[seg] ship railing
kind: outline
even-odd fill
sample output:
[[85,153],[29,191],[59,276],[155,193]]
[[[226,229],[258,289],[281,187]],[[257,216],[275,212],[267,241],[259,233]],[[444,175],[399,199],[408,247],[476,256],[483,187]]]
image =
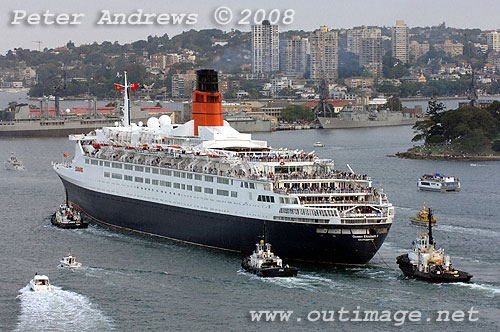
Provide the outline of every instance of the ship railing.
[[276,184],[274,191],[276,193],[283,194],[306,195],[313,195],[336,194],[362,194],[367,195],[376,194],[377,190],[372,187],[352,189],[312,189],[280,188],[276,188]]
[[253,156],[254,157],[246,156],[241,156],[240,158],[247,161],[252,162],[306,162],[314,162],[316,158],[315,156],[311,155],[305,155],[307,156],[297,157],[282,157],[284,156],[278,157],[264,157],[266,156],[261,157]]
[[306,172],[295,172],[287,174],[268,174],[272,179],[277,181],[286,180],[293,180],[326,179],[330,179],[351,180],[355,181],[357,180],[370,181],[371,179],[366,175],[356,174],[338,171],[332,171],[330,172],[316,172],[311,174]]
[[359,213],[346,213],[340,212],[340,216],[343,218],[377,218],[384,217],[382,218],[388,217],[388,213],[382,212]]

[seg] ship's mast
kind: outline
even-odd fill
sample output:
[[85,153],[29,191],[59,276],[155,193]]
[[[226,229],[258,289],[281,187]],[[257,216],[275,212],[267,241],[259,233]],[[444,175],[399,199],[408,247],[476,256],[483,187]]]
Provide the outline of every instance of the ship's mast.
[[115,88],[118,90],[124,90],[124,100],[122,109],[123,111],[123,118],[122,123],[124,127],[129,127],[130,125],[130,115],[129,94],[129,88],[135,86],[135,89],[137,89],[137,83],[132,85],[128,84],[127,76],[127,72],[125,70],[124,73],[124,85],[118,84],[115,83]]
[[432,245],[434,243],[432,233],[432,215],[431,208],[429,208],[428,211],[428,230],[429,244]]
[[129,97],[129,93],[128,95],[129,88],[127,78],[127,73],[128,72],[124,71],[124,102],[123,111],[124,115],[123,120],[123,124],[126,128],[130,126],[130,116]]

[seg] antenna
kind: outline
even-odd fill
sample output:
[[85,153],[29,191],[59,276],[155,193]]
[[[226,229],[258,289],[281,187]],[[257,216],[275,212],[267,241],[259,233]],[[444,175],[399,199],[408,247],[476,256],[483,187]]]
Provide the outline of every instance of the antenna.
[[34,43],[38,44],[38,51],[41,52],[41,44],[44,42],[40,40],[35,40],[37,41],[31,41]]

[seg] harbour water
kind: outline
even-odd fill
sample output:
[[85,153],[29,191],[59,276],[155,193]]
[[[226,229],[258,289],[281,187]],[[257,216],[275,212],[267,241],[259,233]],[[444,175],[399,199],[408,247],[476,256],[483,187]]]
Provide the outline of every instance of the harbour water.
[[[0,139],[0,161],[5,161],[13,150],[26,167],[26,172],[0,171],[0,327],[0,331],[247,331],[261,330],[314,331],[324,330],[347,331],[363,329],[391,331],[395,330],[416,331],[429,330],[480,331],[497,330],[500,323],[500,173],[500,162],[482,162],[473,167],[468,162],[409,160],[386,157],[411,146],[412,131],[409,126],[365,129],[288,131],[253,135],[255,139],[265,139],[273,146],[313,150],[321,157],[334,159],[338,168],[347,169],[347,163],[357,172],[369,174],[377,187],[381,184],[396,208],[396,218],[384,246],[367,267],[351,267],[317,266],[297,264],[301,271],[297,278],[265,280],[244,273],[240,267],[241,255],[187,245],[128,233],[93,225],[84,230],[61,230],[50,225],[49,216],[64,199],[63,187],[50,166],[51,161],[60,161],[64,153],[73,156],[73,144],[64,138]],[[456,267],[474,274],[472,283],[439,285],[404,279],[395,262],[396,256],[406,251],[419,231],[407,221],[425,204],[432,207],[439,224],[434,233],[438,245],[446,249]],[[418,310],[431,321],[407,322],[401,327],[392,322],[312,322],[305,319],[310,311],[358,309],[364,310]],[[417,177],[426,172],[440,172],[460,177],[463,189],[458,193],[419,192],[416,187]],[[433,322],[437,310],[468,311],[472,307],[479,312],[475,322]],[[290,310],[295,312],[289,322],[251,322],[250,310]],[[48,275],[55,288],[52,292],[32,293],[26,286],[35,272]],[[72,271],[57,267],[59,260],[70,250],[85,267]],[[322,141],[326,147],[313,148],[313,142]]]

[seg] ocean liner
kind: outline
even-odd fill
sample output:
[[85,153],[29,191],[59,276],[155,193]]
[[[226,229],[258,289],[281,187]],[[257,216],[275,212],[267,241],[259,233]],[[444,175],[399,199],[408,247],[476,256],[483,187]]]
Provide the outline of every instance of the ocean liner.
[[172,125],[168,117],[150,118],[145,126],[131,125],[129,115],[129,86],[125,75],[124,96],[124,116],[122,125],[98,129],[86,135],[73,135],[69,137],[76,143],[74,159],[70,162],[54,163],[53,167],[64,185],[68,201],[96,222],[117,228],[203,246],[250,254],[257,240],[264,235],[282,257],[287,259],[342,264],[365,264],[372,258],[385,240],[394,218],[394,209],[383,190],[377,190],[368,176],[335,169],[333,160],[322,159],[314,153],[271,147],[264,141],[252,139],[250,134],[239,133],[223,120],[217,73],[212,70],[198,70],[192,105],[192,120],[182,125]]

